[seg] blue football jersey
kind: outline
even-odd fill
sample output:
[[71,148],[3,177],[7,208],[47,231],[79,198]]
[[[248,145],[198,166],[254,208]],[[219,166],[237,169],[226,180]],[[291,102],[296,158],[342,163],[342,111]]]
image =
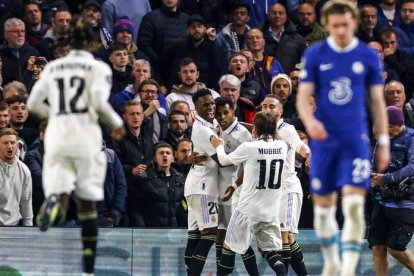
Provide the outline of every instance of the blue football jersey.
[[367,93],[370,86],[375,85],[381,85],[383,82],[383,66],[378,54],[364,43],[355,38],[346,49],[341,49],[334,43],[332,37],[311,46],[305,51],[303,59],[303,68],[300,75],[300,82],[312,82],[315,86],[315,95],[317,107],[315,117],[323,123],[328,133],[328,139],[336,138],[345,135],[355,135],[360,137],[363,134],[367,133],[367,120],[366,105]]

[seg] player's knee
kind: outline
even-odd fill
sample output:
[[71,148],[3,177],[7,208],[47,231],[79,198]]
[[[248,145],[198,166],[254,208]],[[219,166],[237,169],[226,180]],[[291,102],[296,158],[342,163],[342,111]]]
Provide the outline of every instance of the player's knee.
[[214,228],[207,228],[202,230],[201,233],[202,236],[209,235],[216,235],[217,233],[217,227],[212,227]]
[[343,198],[342,205],[345,222],[342,239],[344,241],[355,241],[359,242],[362,241],[365,229],[364,212],[364,206],[365,200],[364,196],[357,194],[351,194],[353,195],[348,195]]
[[336,207],[333,206],[329,207],[325,207],[315,206],[314,211],[314,227],[317,234],[319,238],[325,239],[327,238],[331,238],[337,234],[338,230],[338,225],[335,217],[336,213]]

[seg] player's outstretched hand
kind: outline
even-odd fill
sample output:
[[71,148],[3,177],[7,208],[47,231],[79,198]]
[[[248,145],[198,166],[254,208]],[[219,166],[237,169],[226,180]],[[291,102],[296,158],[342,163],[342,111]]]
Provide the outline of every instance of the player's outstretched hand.
[[220,145],[224,145],[224,141],[223,139],[216,136],[213,136],[211,139],[211,143],[214,148],[216,148]]
[[126,132],[124,128],[122,127],[115,127],[117,128],[113,128],[111,134],[112,138],[116,141],[121,141],[124,136]]
[[325,140],[328,136],[328,134],[323,124],[319,121],[315,119],[311,119],[306,125],[306,129],[311,139],[318,140]]
[[223,203],[224,202],[228,201],[232,196],[235,190],[233,186],[231,186],[231,185],[226,188],[223,198],[222,199]]
[[389,166],[390,158],[390,149],[389,145],[379,145],[377,149],[375,154],[376,166],[378,172],[383,172]]
[[204,154],[200,154],[197,152],[193,152],[191,155],[187,156],[185,160],[184,161],[185,164],[191,164],[198,165],[202,165],[202,162],[206,161],[208,159],[208,155]]

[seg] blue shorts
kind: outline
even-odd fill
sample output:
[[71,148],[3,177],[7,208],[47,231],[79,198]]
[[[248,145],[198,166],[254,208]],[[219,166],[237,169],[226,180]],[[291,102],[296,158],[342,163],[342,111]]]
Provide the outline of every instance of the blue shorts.
[[367,189],[371,187],[369,182],[371,170],[370,155],[370,149],[368,139],[361,136],[360,138],[350,139],[331,139],[324,141],[311,141],[311,150],[312,154],[310,171],[311,183],[311,192],[318,195],[325,195],[339,190],[345,185],[351,185]]

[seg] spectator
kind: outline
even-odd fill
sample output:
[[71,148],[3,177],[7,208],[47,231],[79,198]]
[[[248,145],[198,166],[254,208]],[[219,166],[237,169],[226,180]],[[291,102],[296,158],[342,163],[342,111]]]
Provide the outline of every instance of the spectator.
[[104,186],[104,200],[97,202],[97,209],[99,218],[98,222],[100,226],[108,226],[113,227],[118,225],[122,214],[126,211],[126,206],[127,186],[125,176],[119,159],[116,153],[112,150],[103,145],[103,150],[107,158],[107,168]]
[[398,27],[394,27],[395,32],[397,33],[398,39],[398,49],[402,52],[407,55],[411,58],[414,58],[414,0],[403,0],[401,6],[401,19],[400,23]]
[[39,78],[40,74],[47,63],[47,62],[46,58],[42,57],[38,57],[30,56],[27,62],[27,69],[25,74],[24,74],[22,82],[24,83],[28,90],[30,95],[30,92],[34,84]]
[[234,53],[230,58],[228,67],[228,71],[235,76],[241,81],[240,96],[244,98],[249,101],[252,105],[257,106],[261,103],[265,96],[265,91],[262,89],[260,84],[247,74],[248,72],[248,60],[246,56],[241,53]]
[[368,43],[372,41],[378,41],[379,39],[379,33],[380,31],[378,27],[377,8],[371,5],[365,5],[360,8],[360,18],[359,27],[356,35],[358,38],[366,43]]
[[264,55],[265,41],[263,34],[261,30],[256,28],[253,28],[248,31],[246,35],[247,39],[247,48],[253,53],[254,59],[254,65],[252,70],[249,70],[249,72],[255,81],[256,80],[261,86],[262,90],[269,94],[270,91],[270,82],[272,77],[280,73],[283,73],[283,69],[279,61],[272,56]]
[[177,147],[174,153],[175,158],[175,162],[172,165],[174,168],[186,177],[193,164],[186,162],[188,161],[188,157],[193,154],[192,153],[193,144],[191,140],[191,139],[184,138],[184,139],[179,140],[177,144]]
[[9,127],[10,117],[10,112],[8,104],[5,103],[7,102],[1,101],[0,102],[0,130],[5,128]]
[[292,92],[292,84],[291,80],[288,75],[284,74],[278,74],[273,78],[271,83],[272,93],[276,95],[283,106],[283,118],[291,119],[292,118],[297,117],[296,104],[291,98]]
[[63,10],[69,10],[65,0],[42,0],[40,3],[40,8],[42,12],[43,16],[42,17],[43,22],[48,25],[53,25],[53,18],[56,12]]
[[[389,65],[389,64],[384,62],[384,79],[385,83],[389,82],[390,81],[395,80],[399,81],[401,79],[400,78],[396,70]],[[378,42],[376,41],[372,41],[367,44],[367,45],[377,51],[382,61],[383,60],[384,61],[384,53],[382,45]]]
[[381,30],[384,28],[389,27],[396,26],[397,22],[399,22],[399,14],[397,10],[396,4],[397,0],[381,0],[381,1],[377,9],[378,26]]
[[200,73],[199,81],[206,84],[210,87],[214,86],[217,82],[214,70],[214,58],[210,57],[214,54],[215,48],[215,29],[207,29],[205,22],[203,17],[197,14],[193,14],[187,21],[187,40],[172,47],[171,54],[166,55],[172,58],[172,63],[169,82],[169,87],[177,83],[178,79],[176,72],[179,72],[180,68],[180,63],[184,58],[189,57],[193,59],[197,65]]
[[304,38],[306,42],[306,47],[321,40],[327,37],[327,34],[323,27],[316,22],[316,16],[315,7],[308,3],[303,3],[299,5],[297,12],[298,25],[297,23],[296,27],[297,31]]
[[125,44],[121,44],[116,42],[116,43],[112,44],[109,51],[110,51],[109,60],[112,66],[111,67],[113,75],[112,76],[112,84],[111,93],[117,93],[123,90],[126,86],[132,82],[132,68],[128,65],[129,61],[128,50]]
[[381,44],[383,48],[383,51],[385,67],[389,67],[394,69],[398,73],[400,80],[405,86],[407,98],[411,100],[414,90],[414,59],[409,58],[409,57],[398,49],[398,45],[399,41],[396,32],[391,28],[386,28],[381,31],[380,36]]
[[27,71],[27,61],[30,56],[38,56],[39,52],[25,41],[25,26],[24,22],[16,18],[12,18],[7,20],[4,24],[5,39],[5,43],[0,47],[0,54],[2,61],[2,68],[3,86],[14,80],[23,81],[23,76]]
[[[0,7],[0,26],[4,26],[5,21],[9,19],[14,17],[17,18],[22,18],[23,16],[23,8],[22,10],[23,4],[23,0],[16,0],[14,1],[2,1]],[[0,43],[2,44],[4,41],[4,29],[0,27]]]
[[384,86],[384,93],[386,104],[386,106],[395,106],[401,108],[403,111],[405,125],[412,128],[414,127],[414,111],[413,111],[410,103],[407,104],[407,106],[405,105],[406,101],[405,89],[402,83],[398,81],[391,81]]
[[23,96],[23,97],[28,95],[26,87],[22,82],[17,81],[13,81],[4,86],[4,87],[2,96],[4,101],[5,100],[16,95]]
[[171,145],[174,150],[177,150],[177,144],[179,140],[192,138],[191,137],[191,129],[188,124],[186,115],[181,111],[175,111],[169,112],[168,119],[168,130],[167,137],[163,141]]
[[229,74],[222,76],[219,81],[220,91],[220,96],[223,97],[230,98],[233,102],[235,106],[234,108],[235,114],[239,122],[244,122],[252,124],[253,120],[256,110],[255,106],[251,102],[251,101],[239,96],[240,94],[241,82],[236,76]]
[[268,15],[268,11],[272,5],[278,3],[278,1],[276,0],[261,1],[251,0],[247,0],[245,1],[249,8],[249,20],[248,22],[249,26],[256,27],[260,25],[267,17]]
[[[110,103],[119,114],[123,114],[123,107],[126,102],[133,99],[140,101],[139,93],[138,88],[141,82],[145,80],[150,79],[152,75],[151,72],[151,65],[147,60],[143,59],[139,59],[134,62],[131,75],[132,75],[132,84],[128,84],[121,92],[114,94],[110,95]],[[162,93],[158,93],[158,100],[160,104],[160,109],[159,109],[162,114],[166,115],[167,106],[165,97]]]
[[166,86],[168,85],[170,68],[163,63],[169,59],[164,55],[168,52],[170,48],[179,43],[183,43],[187,40],[186,30],[188,15],[180,11],[178,4],[178,0],[162,0],[163,4],[160,8],[148,13],[143,18],[138,33],[138,38],[137,43],[143,52],[149,56],[151,64],[155,72],[159,73],[159,76],[155,76],[157,80],[162,86],[161,90],[165,95],[167,91]]
[[[125,0],[121,1],[115,0],[100,1],[104,2],[102,6],[102,25],[107,29],[109,33],[113,33],[113,29],[115,24],[122,16],[126,16],[131,19],[131,22],[133,22],[132,30],[139,30],[142,18],[148,13],[152,11],[148,0],[142,0],[138,1],[134,0]],[[136,41],[137,37],[135,32],[133,35],[132,41]]]
[[300,59],[306,46],[305,39],[297,33],[292,21],[288,20],[286,10],[284,6],[280,4],[274,4],[269,11],[268,18],[261,26],[261,29],[264,35],[266,43],[265,50],[265,54],[275,57],[281,64],[284,72],[289,72],[293,70],[296,64],[300,62]]
[[193,122],[192,120],[191,109],[189,103],[183,100],[175,100],[171,105],[169,109],[169,113],[173,112],[174,111],[180,111],[184,113],[187,119],[187,121],[189,126],[192,126]]
[[[383,173],[374,173],[371,179],[375,201],[371,217],[370,231],[368,237],[369,244],[372,250],[375,271],[377,275],[388,275],[388,264],[387,253],[389,253],[412,273],[414,273],[414,257],[411,251],[406,247],[412,238],[413,228],[412,224],[414,213],[414,189],[411,184],[414,173],[413,167],[414,153],[414,130],[405,126],[403,114],[401,108],[393,106],[388,106],[387,109],[389,121],[389,134],[391,141],[391,158],[389,168]],[[406,182],[403,188],[402,182]]]
[[[10,127],[18,133],[18,137],[22,139],[28,148],[32,145],[32,144],[39,136],[39,132],[37,129],[25,126],[27,120],[29,115],[26,105],[27,97],[22,97],[17,95],[7,99],[6,102],[9,106],[10,110]],[[22,157],[24,160],[24,153]]]
[[52,60],[56,58],[53,54],[53,44],[60,38],[66,38],[69,36],[70,28],[70,22],[72,18],[71,13],[67,10],[58,10],[54,15],[51,22],[51,26],[48,30],[43,38],[39,43],[37,48],[38,48],[41,55],[45,57],[48,61]]
[[232,7],[230,11],[230,23],[223,28],[222,31],[217,34],[217,44],[218,49],[216,51],[216,64],[219,71],[220,76],[227,73],[227,68],[228,62],[231,56],[235,53],[246,47],[246,34],[250,27],[246,24],[249,20],[249,9],[248,5],[243,2],[237,1]]
[[1,197],[0,204],[0,225],[14,226],[20,224],[24,226],[33,226],[32,195],[32,180],[30,172],[26,165],[16,157],[18,147],[17,132],[9,128],[0,129],[0,183],[7,184],[9,185],[1,185],[0,193]]
[[32,47],[36,47],[40,41],[45,35],[47,31],[48,26],[42,22],[42,13],[40,9],[39,3],[34,1],[24,2],[24,13],[23,18],[26,25],[26,40]]
[[[128,183],[129,187],[127,206],[128,213],[130,214],[130,226],[134,227],[138,226],[153,227],[185,227],[187,224],[187,216],[186,212],[187,206],[184,196],[184,185],[185,179],[183,175],[170,166],[174,162],[173,148],[168,143],[160,143],[155,147],[154,160],[146,170],[146,171],[130,179]],[[139,211],[143,219],[144,225],[139,225],[134,219]]]
[[46,120],[40,124],[39,129],[39,138],[34,142],[25,156],[24,162],[28,167],[30,171],[32,178],[32,199],[33,213],[37,214],[41,206],[45,199],[44,195],[42,175],[43,162],[44,150],[44,135],[47,124]]
[[180,8],[182,11],[190,15],[199,14],[204,17],[206,26],[215,28],[220,29],[228,22],[227,13],[227,2],[229,1],[223,0],[203,0],[199,1],[187,0],[180,0],[179,2]]
[[124,173],[127,179],[133,175],[136,175],[145,171],[147,164],[152,160],[153,154],[154,144],[152,141],[152,132],[147,131],[145,128],[148,123],[148,119],[144,121],[144,112],[141,103],[135,100],[130,100],[125,105],[123,115],[125,126],[127,130],[123,140],[119,142],[115,142],[115,150],[121,162]]
[[[171,104],[177,100],[183,100],[189,103],[193,122],[196,114],[195,107],[191,99],[193,94],[197,91],[202,88],[206,88],[205,84],[197,81],[199,77],[199,71],[197,66],[194,60],[190,58],[185,58],[181,61],[178,74],[180,79],[182,83],[179,85],[175,85],[173,86],[170,94],[166,97],[168,110]],[[218,97],[219,95],[217,92],[213,91],[213,97]]]
[[64,37],[57,39],[57,41],[53,44],[52,48],[54,57],[57,59],[65,56],[69,53],[71,49],[70,40],[69,38],[62,38]]

